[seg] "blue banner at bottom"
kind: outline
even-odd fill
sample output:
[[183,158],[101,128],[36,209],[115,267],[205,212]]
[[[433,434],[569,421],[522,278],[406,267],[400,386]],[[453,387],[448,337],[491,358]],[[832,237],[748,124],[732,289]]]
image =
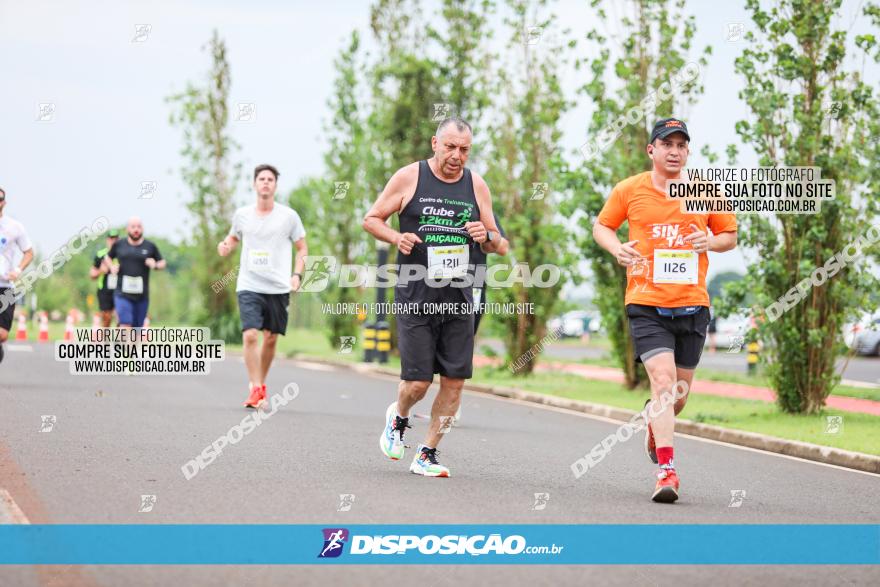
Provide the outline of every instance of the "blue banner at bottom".
[[355,525],[343,526],[333,525],[18,525],[0,526],[0,564],[138,564],[568,564],[880,564],[880,525]]

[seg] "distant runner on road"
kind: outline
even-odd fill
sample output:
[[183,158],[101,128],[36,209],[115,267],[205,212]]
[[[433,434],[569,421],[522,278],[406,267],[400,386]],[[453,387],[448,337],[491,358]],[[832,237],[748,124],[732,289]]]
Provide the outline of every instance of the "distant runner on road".
[[117,286],[114,292],[114,303],[118,318],[119,326],[124,327],[142,328],[148,311],[149,301],[149,279],[151,270],[160,270],[166,268],[166,262],[155,244],[144,238],[144,230],[140,217],[131,217],[127,224],[127,239],[117,240],[108,251],[106,261],[110,266],[110,274],[117,276]]
[[118,280],[118,274],[114,274],[111,269],[114,264],[118,265],[118,259],[108,261],[108,255],[109,251],[118,239],[119,233],[115,229],[109,231],[106,240],[106,246],[97,251],[93,265],[90,269],[90,278],[98,281],[97,297],[102,327],[111,327],[114,309],[114,294]]
[[[289,207],[275,201],[279,172],[273,165],[263,164],[256,167],[254,173],[254,187],[256,194],[256,203],[236,210],[228,236],[217,245],[218,254],[223,257],[228,256],[241,241],[242,249],[236,287],[243,336],[245,364],[249,380],[249,393],[244,405],[248,408],[258,408],[266,399],[266,379],[274,357],[278,335],[286,333],[291,290],[295,291],[300,288],[307,250],[305,229],[298,213]],[[292,273],[293,258],[291,243],[296,250],[295,265]],[[258,344],[260,331],[263,335],[262,347]]]
[[[0,363],[3,359],[5,354],[3,345],[8,339],[8,335],[13,321],[16,302],[14,284],[31,262],[34,256],[32,245],[22,224],[4,213],[6,202],[6,192],[0,187]],[[16,257],[21,253],[20,260]]]

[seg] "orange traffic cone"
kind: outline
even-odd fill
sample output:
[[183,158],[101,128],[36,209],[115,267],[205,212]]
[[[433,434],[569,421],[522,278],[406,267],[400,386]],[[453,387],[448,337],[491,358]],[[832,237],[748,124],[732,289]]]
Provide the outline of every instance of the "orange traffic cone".
[[73,315],[69,314],[66,320],[65,330],[63,340],[68,341],[73,340],[74,328],[74,320]]
[[23,314],[19,314],[18,319],[18,326],[16,336],[16,340],[21,341],[27,340],[27,331],[26,318]]
[[49,336],[48,317],[46,312],[42,312],[40,316],[40,324],[38,338],[39,342],[49,342]]

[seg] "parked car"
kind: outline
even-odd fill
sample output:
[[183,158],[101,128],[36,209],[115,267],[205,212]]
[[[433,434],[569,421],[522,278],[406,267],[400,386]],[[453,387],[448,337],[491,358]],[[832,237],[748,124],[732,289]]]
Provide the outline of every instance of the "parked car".
[[[747,316],[739,314],[733,314],[725,318],[719,317],[716,320],[715,344],[719,352],[729,352],[733,353],[743,351],[746,343],[744,339],[750,328],[750,321]],[[709,336],[707,336],[704,345],[709,346],[711,342]]]
[[591,317],[589,313],[585,311],[572,311],[562,315],[562,334],[566,337],[574,337],[578,338],[588,331],[588,327]]
[[880,318],[877,318],[865,328],[859,329],[856,333],[854,339],[853,346],[858,354],[867,355],[880,356]]

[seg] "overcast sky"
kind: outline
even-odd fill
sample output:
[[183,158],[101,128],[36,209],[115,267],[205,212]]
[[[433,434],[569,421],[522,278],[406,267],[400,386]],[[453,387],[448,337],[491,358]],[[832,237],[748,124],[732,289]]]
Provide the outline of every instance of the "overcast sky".
[[[130,214],[143,217],[146,233],[178,240],[188,231],[184,203],[188,195],[179,175],[181,133],[168,124],[169,108],[164,99],[190,82],[203,80],[210,57],[200,49],[216,27],[227,42],[232,73],[231,102],[255,104],[255,121],[232,123],[232,134],[243,147],[241,155],[247,169],[260,162],[272,162],[281,169],[280,192],[285,193],[302,177],[322,171],[322,120],[328,116],[326,102],[332,88],[333,60],[351,30],[357,28],[368,38],[369,2],[167,1],[134,2],[86,1],[58,2],[0,0],[0,77],[2,85],[0,116],[0,184],[8,193],[7,213],[23,222],[38,250],[47,255],[102,214],[121,225]],[[709,65],[702,73],[707,93],[687,116],[694,152],[707,142],[718,152],[736,139],[733,123],[748,116],[737,96],[742,84],[732,68],[746,41],[728,41],[728,25],[750,22],[741,3],[689,2],[698,24],[694,47],[714,46]],[[553,10],[580,37],[594,22],[586,1],[559,1]],[[582,103],[564,118],[565,148],[572,149],[583,143],[591,105]],[[710,274],[729,268],[745,268],[740,251],[712,255]],[[849,28],[858,2],[847,2],[840,19]],[[54,104],[50,121],[38,121],[40,104]],[[249,184],[242,184],[237,194],[239,204],[251,199]],[[143,182],[157,182],[151,198],[141,198]],[[580,80],[569,73],[564,80],[571,93]],[[755,156],[745,152],[741,164],[752,164]],[[706,163],[696,154],[688,165],[700,166]],[[863,29],[865,23],[855,22],[853,32]],[[877,69],[869,71],[876,86]]]

